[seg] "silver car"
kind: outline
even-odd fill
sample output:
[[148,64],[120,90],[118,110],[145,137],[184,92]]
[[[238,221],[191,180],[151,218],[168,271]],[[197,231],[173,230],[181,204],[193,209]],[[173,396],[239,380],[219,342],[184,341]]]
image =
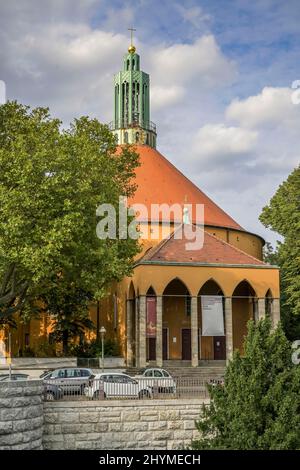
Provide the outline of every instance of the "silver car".
[[64,368],[56,369],[43,376],[44,383],[57,385],[62,390],[65,395],[70,395],[83,394],[85,387],[89,384],[89,380],[93,373],[91,369],[85,368],[76,368]]
[[109,372],[102,372],[104,373],[97,374],[91,379],[89,385],[84,392],[87,397],[92,398],[151,398],[151,388],[139,381],[123,373]]
[[172,394],[176,393],[176,383],[175,379],[171,376],[169,372],[164,369],[160,368],[148,368],[141,371],[141,374],[135,376],[136,380],[141,380],[149,386],[152,387],[152,391],[156,387],[158,393],[172,393]]

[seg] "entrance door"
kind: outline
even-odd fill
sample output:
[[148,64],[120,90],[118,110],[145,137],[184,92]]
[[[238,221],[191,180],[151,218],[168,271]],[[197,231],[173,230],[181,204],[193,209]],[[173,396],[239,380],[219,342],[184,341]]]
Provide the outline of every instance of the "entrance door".
[[217,360],[225,360],[226,358],[226,347],[225,336],[215,336],[214,339],[214,359]]
[[156,338],[152,337],[148,337],[150,338],[147,338],[147,357],[147,361],[155,361],[156,359]]
[[191,329],[182,329],[182,360],[191,360]]
[[163,328],[163,360],[168,360],[168,328]]

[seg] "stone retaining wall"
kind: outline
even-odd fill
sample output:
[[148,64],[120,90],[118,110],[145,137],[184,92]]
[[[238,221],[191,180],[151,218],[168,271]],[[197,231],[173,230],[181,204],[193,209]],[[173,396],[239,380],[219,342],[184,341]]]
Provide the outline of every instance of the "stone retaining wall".
[[43,441],[44,449],[103,449],[107,450],[118,449],[178,449],[190,444],[192,438],[198,435],[195,426],[195,420],[199,418],[201,407],[205,400],[193,399],[161,400],[107,401],[97,402],[93,401],[51,402],[44,404],[44,432]]
[[42,381],[38,380],[33,380],[29,381],[0,382],[0,450],[9,450],[42,449],[43,421],[43,402],[42,391],[43,393]]

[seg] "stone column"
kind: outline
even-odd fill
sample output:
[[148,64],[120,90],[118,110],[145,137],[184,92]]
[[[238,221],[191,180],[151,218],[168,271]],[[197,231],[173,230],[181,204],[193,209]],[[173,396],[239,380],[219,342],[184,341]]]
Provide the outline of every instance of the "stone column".
[[137,296],[135,299],[135,366],[138,367],[139,365],[139,299]]
[[191,363],[192,367],[196,367],[199,365],[198,352],[198,308],[197,303],[198,301],[197,296],[193,296],[192,298],[191,296],[191,358],[192,356]]
[[266,315],[265,300],[265,298],[259,298],[258,301],[258,320],[264,319]]
[[227,363],[232,359],[233,349],[233,341],[232,310],[232,298],[230,297],[226,297],[225,300],[225,317],[226,339],[226,359]]
[[127,342],[127,355],[126,360],[127,366],[133,366],[133,347],[132,323],[132,319],[133,311],[132,311],[135,305],[135,300],[127,300],[126,303],[126,326],[127,336],[126,334]]
[[271,313],[272,323],[273,329],[275,329],[277,325],[280,320],[280,299],[278,298],[273,298],[272,301]]
[[140,296],[139,299],[139,351],[138,356],[139,354],[138,361],[139,367],[141,368],[146,366],[146,296]]
[[162,340],[163,342],[162,329],[162,318],[163,310],[162,312],[163,297],[161,296],[157,296],[156,301],[156,363],[158,367],[162,367],[163,361],[163,347]]

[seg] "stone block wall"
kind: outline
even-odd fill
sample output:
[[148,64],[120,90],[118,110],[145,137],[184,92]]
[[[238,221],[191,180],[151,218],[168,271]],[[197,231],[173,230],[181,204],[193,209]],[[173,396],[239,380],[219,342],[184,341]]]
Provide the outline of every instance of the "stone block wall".
[[0,450],[11,450],[42,449],[43,421],[43,390],[42,381],[38,380],[24,381],[0,382]]
[[102,449],[106,450],[119,449],[178,449],[190,444],[192,438],[198,436],[195,426],[195,420],[199,418],[202,404],[208,401],[196,399],[151,400],[95,401],[50,402],[44,404],[44,432],[43,441],[44,449],[58,450],[63,449]]

